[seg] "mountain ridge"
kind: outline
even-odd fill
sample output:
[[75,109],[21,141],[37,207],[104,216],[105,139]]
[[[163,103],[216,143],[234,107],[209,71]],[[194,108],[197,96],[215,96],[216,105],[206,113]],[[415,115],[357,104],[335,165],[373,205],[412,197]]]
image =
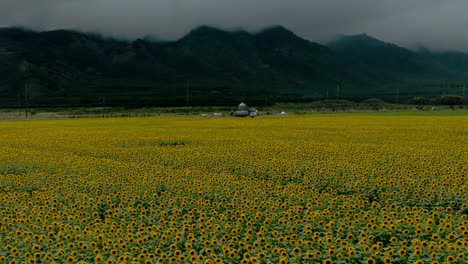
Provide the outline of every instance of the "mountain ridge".
[[0,28],[0,107],[25,105],[113,105],[126,104],[173,105],[196,104],[224,104],[248,99],[261,103],[285,100],[298,100],[310,97],[325,98],[328,90],[340,85],[344,90],[341,96],[365,98],[393,96],[393,88],[397,85],[408,92],[407,96],[432,95],[444,92],[441,84],[451,80],[458,82],[466,82],[468,74],[468,55],[460,53],[415,52],[390,43],[386,43],[367,35],[359,35],[342,39],[323,45],[303,39],[281,26],[273,26],[251,34],[243,30],[227,31],[208,26],[202,26],[192,30],[185,36],[175,41],[152,41],[145,39],[127,41],[66,30],[38,32],[15,28]]

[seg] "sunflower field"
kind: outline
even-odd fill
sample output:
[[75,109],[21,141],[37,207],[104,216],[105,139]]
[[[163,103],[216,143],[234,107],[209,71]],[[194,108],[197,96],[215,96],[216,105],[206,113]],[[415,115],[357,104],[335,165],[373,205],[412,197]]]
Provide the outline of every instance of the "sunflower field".
[[468,116],[408,116],[365,114],[317,115],[279,117],[267,116],[253,119],[176,117],[119,118],[0,122],[0,263],[334,263],[468,263]]

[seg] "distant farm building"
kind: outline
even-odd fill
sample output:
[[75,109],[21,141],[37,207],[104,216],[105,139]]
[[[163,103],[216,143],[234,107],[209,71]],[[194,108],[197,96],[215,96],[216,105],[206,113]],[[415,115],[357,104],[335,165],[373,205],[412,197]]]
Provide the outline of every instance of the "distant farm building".
[[231,113],[232,116],[239,117],[248,117],[248,116],[252,117],[252,118],[257,116],[258,115],[258,111],[254,108],[253,107],[249,109],[249,108],[245,103],[241,102],[238,107],[238,110]]

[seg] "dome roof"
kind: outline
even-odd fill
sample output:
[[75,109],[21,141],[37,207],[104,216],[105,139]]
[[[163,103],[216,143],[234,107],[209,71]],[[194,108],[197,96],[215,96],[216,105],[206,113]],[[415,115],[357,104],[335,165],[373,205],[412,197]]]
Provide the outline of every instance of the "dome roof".
[[247,105],[245,103],[241,102],[239,105],[239,110],[248,110]]

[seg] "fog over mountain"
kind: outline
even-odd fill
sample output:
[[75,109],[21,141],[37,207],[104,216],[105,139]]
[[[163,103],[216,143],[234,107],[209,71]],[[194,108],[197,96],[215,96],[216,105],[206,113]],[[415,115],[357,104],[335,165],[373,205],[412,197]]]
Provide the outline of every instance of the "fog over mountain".
[[300,36],[313,41],[325,42],[341,34],[356,34],[364,32],[389,42],[412,48],[422,46],[434,49],[468,51],[468,33],[464,27],[468,22],[466,14],[468,7],[468,0],[451,0],[447,1],[433,0],[294,0],[287,1],[278,0],[127,0],[0,0],[0,26],[22,26],[38,30],[67,29],[74,29],[87,32],[97,32],[106,35],[133,39],[148,36],[160,39],[171,40],[177,39],[199,25],[209,25],[226,29],[242,28],[253,32],[270,25],[282,25],[292,30]]

